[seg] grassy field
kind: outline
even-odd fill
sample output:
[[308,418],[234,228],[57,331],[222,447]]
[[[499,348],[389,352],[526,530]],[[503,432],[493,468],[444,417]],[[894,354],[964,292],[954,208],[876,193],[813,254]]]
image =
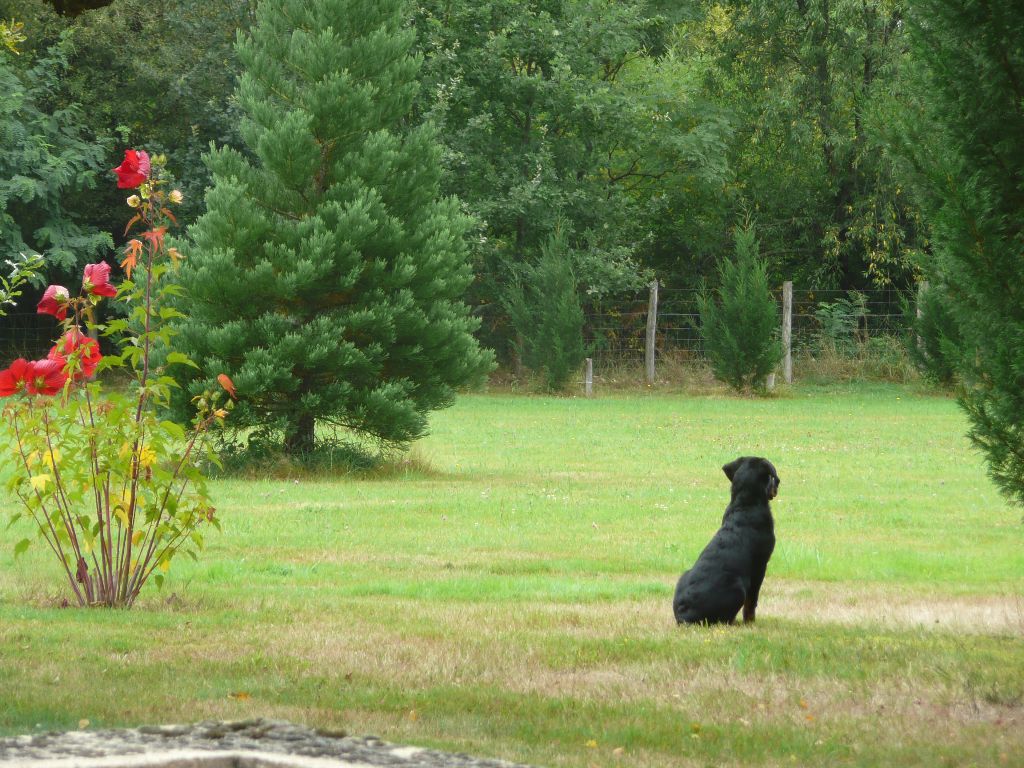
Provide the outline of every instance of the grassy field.
[[[1024,530],[1020,511],[1001,501],[964,437],[965,421],[952,400],[882,385],[842,388],[799,388],[767,401],[720,396],[618,395],[586,400],[491,395],[466,397],[433,419],[432,434],[394,471],[370,478],[217,481],[213,490],[224,525],[198,563],[177,563],[163,592],[150,591],[133,612],[60,610],[56,568],[40,546],[15,562],[10,549],[27,531],[7,530],[0,555],[0,734],[75,727],[84,718],[94,727],[266,716],[547,766],[857,765],[1024,765]],[[729,493],[720,465],[741,454],[766,455],[783,479],[774,508],[778,539],[754,627],[678,628],[669,604],[676,579],[716,530]]]

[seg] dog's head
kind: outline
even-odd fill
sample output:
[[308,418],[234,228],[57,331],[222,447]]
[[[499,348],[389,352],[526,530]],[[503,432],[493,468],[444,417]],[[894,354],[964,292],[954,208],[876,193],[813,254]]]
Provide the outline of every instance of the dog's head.
[[763,492],[767,499],[771,500],[777,495],[780,482],[778,475],[772,463],[766,459],[759,457],[741,457],[723,466],[724,473],[731,482],[734,496],[740,491],[759,493]]

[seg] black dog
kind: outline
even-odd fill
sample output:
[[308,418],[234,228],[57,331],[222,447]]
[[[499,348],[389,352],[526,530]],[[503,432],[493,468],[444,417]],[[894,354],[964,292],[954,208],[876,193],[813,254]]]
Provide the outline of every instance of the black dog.
[[759,593],[775,543],[774,528],[769,502],[777,493],[780,482],[774,466],[766,459],[755,457],[740,457],[722,468],[732,485],[730,502],[726,509],[720,529],[701,553],[693,567],[682,574],[677,585],[673,602],[674,615],[678,623],[732,623],[742,606],[744,622],[754,622]]

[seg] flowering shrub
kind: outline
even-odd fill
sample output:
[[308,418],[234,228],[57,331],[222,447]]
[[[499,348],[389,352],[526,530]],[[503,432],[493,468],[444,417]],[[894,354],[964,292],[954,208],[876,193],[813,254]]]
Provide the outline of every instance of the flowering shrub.
[[[103,261],[85,266],[81,288],[76,297],[64,286],[49,285],[38,305],[38,313],[52,315],[61,325],[61,334],[45,359],[17,359],[0,373],[0,397],[5,398],[2,425],[12,449],[0,457],[7,490],[19,500],[11,522],[26,519],[57,558],[78,604],[130,607],[151,575],[159,586],[177,553],[193,555],[203,546],[202,526],[219,526],[200,467],[204,458],[215,460],[205,439],[208,430],[227,416],[235,390],[226,375],[221,382],[225,392],[206,392],[196,398],[197,414],[190,430],[158,417],[158,408],[167,403],[173,381],[163,370],[170,365],[194,365],[186,356],[173,351],[169,321],[181,314],[161,301],[181,290],[168,279],[181,254],[164,244],[165,233],[176,220],[167,206],[181,200],[180,193],[163,191],[163,157],[150,158],[144,151],[128,150],[116,172],[119,188],[139,190],[128,201],[135,211],[126,232],[139,225],[142,234],[128,243],[121,266],[128,277],[116,288],[110,281],[111,267]],[[126,392],[105,393],[94,375],[111,367],[124,367],[133,373],[134,383]],[[92,322],[96,305],[105,298],[117,296],[129,306],[129,317],[100,325]],[[119,338],[121,354],[103,356],[98,342],[83,330],[83,326]],[[14,546],[15,555],[24,552],[33,542],[27,537]],[[158,348],[163,365],[154,365]]]

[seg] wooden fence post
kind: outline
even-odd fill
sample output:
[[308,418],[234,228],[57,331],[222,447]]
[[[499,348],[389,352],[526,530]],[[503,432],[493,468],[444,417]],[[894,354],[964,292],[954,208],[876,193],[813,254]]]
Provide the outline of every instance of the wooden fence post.
[[653,385],[655,380],[655,349],[657,321],[658,289],[659,285],[658,280],[654,280],[649,285],[650,292],[646,334],[645,353],[646,380],[649,385]]
[[785,384],[792,384],[792,322],[793,300],[793,281],[785,281],[783,285],[783,312],[782,325],[783,361],[783,372]]
[[585,359],[585,393],[586,397],[592,397],[593,381],[593,360],[589,357]]

